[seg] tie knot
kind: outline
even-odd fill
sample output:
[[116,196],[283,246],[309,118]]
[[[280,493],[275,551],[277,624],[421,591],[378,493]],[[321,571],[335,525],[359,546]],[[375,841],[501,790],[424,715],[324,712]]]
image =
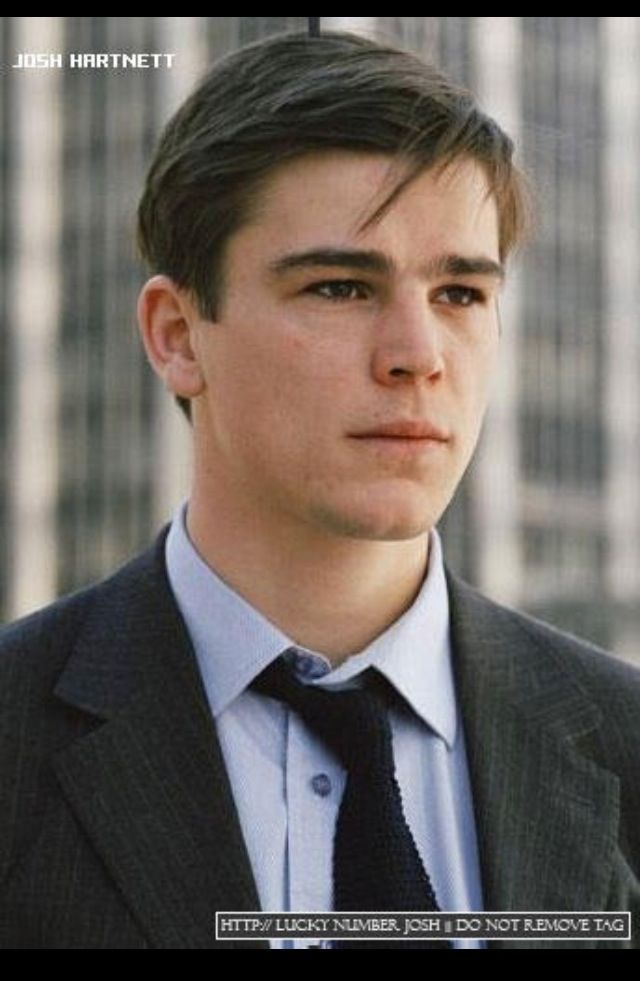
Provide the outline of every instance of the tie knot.
[[365,673],[366,687],[334,690],[300,682],[283,657],[278,657],[253,681],[252,688],[286,704],[301,716],[303,720],[333,751],[349,771],[369,768],[374,757],[378,766],[393,768],[393,759],[391,734],[384,694],[385,679],[372,671]]

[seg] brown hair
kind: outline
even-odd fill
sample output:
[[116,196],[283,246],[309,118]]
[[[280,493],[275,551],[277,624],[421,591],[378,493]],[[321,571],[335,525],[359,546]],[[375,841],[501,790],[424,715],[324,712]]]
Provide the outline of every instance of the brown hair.
[[[221,290],[225,246],[231,235],[247,220],[263,183],[277,165],[302,154],[339,149],[390,154],[410,164],[370,221],[377,219],[419,171],[466,156],[482,164],[498,207],[501,260],[505,259],[523,236],[529,221],[525,180],[512,161],[513,143],[495,121],[480,110],[472,94],[454,84],[432,65],[407,52],[352,34],[332,32],[316,36],[293,34],[271,37],[230,54],[215,64],[166,126],[149,171],[138,212],[138,243],[142,255],[153,273],[164,273],[192,294],[203,316],[214,319]],[[189,401],[177,399],[188,416]]]

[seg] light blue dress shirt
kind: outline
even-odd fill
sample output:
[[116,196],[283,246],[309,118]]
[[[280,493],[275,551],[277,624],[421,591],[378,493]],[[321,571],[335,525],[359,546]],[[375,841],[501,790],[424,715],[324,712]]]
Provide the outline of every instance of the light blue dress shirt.
[[[175,516],[165,545],[169,580],[191,638],[218,733],[263,911],[318,912],[332,910],[332,848],[335,823],[347,775],[336,757],[288,707],[248,688],[255,677],[275,658],[287,651],[302,681],[327,686],[355,683],[364,670],[375,665],[415,711],[405,714],[389,708],[395,761],[405,814],[442,910],[475,911],[483,909],[472,801],[462,727],[458,712],[451,660],[448,598],[439,535],[431,532],[428,574],[412,607],[362,652],[351,656],[333,671],[326,657],[298,646],[230,587],[200,557],[187,535],[184,504]],[[317,941],[273,941],[273,948],[303,948],[317,945]],[[457,948],[483,947],[482,942],[455,941]]]

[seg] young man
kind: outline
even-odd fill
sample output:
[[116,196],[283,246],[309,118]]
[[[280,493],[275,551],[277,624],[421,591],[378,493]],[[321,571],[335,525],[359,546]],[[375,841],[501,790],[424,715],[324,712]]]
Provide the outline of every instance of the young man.
[[[508,139],[465,93],[412,56],[348,35],[278,37],[237,52],[214,68],[168,126],[151,167],[140,209],[140,243],[153,273],[138,301],[141,332],[150,362],[192,419],[195,459],[191,496],[154,548],[109,579],[6,630],[1,643],[3,718],[0,931],[3,947],[213,948],[216,910],[445,910],[636,911],[640,900],[637,726],[640,684],[638,673],[573,638],[487,601],[444,569],[436,527],[474,451],[499,351],[498,297],[506,260],[524,228],[524,195]],[[638,946],[636,931],[631,941],[586,941],[579,946]],[[272,664],[287,680],[273,687]]]

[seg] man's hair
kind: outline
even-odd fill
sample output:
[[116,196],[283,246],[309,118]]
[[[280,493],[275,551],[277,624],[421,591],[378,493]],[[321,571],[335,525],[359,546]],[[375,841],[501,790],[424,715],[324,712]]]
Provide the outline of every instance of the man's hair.
[[[290,34],[271,37],[230,54],[215,64],[166,126],[149,171],[138,213],[138,248],[153,273],[163,273],[192,295],[202,316],[214,320],[224,283],[223,270],[226,242],[250,218],[263,184],[281,163],[306,154],[334,150],[387,154],[406,164],[390,193],[366,223],[377,220],[418,173],[467,156],[482,165],[498,207],[500,256],[503,261],[522,238],[529,219],[525,180],[512,161],[513,143],[496,122],[480,110],[472,94],[411,53],[352,34],[330,32],[317,36]],[[189,400],[177,398],[188,416]]]

